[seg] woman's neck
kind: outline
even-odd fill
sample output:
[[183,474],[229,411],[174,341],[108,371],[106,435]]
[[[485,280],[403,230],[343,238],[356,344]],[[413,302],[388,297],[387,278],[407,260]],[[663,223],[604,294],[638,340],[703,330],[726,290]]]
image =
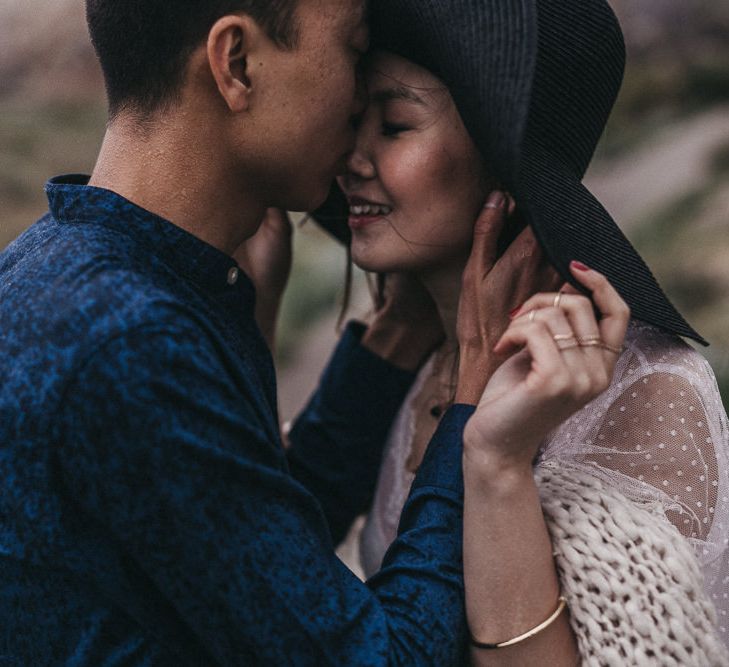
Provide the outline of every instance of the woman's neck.
[[457,317],[464,263],[456,263],[419,276],[419,278],[435,302],[443,325],[446,337],[443,348],[444,352],[455,352],[458,346],[457,331]]

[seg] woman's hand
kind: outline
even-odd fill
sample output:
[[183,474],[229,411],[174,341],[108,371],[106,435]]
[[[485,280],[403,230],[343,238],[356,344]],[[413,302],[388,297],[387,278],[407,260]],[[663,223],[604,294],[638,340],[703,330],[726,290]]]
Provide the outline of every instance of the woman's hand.
[[251,279],[256,287],[256,320],[270,347],[272,348],[280,302],[290,274],[292,261],[292,227],[287,213],[279,209],[269,208],[257,233],[240,246],[232,256]]
[[457,326],[460,353],[459,374],[456,403],[476,404],[492,374],[505,358],[494,352],[494,346],[509,325],[509,314],[539,290],[557,289],[562,281],[557,273],[548,262],[531,230],[527,228],[518,236],[501,257],[497,257],[498,240],[509,215],[513,213],[514,202],[500,191],[494,191],[484,207],[475,225],[472,252],[463,275]]
[[[592,301],[567,284],[560,293],[540,293],[529,299],[513,316],[512,322],[494,349],[498,355],[511,355],[493,375],[482,396],[475,414],[467,424],[464,439],[469,456],[475,457],[494,472],[510,469],[529,470],[540,443],[547,434],[608,387],[622,346],[630,314],[629,308],[603,275],[574,261],[569,267],[575,279],[591,293]],[[598,324],[595,307],[602,316]]]

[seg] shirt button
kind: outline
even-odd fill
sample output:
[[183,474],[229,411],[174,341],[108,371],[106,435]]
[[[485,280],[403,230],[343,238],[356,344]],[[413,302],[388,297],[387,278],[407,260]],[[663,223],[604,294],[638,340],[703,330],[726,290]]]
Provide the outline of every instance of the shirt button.
[[236,284],[238,280],[239,276],[239,270],[237,267],[233,267],[228,271],[227,282],[231,286]]

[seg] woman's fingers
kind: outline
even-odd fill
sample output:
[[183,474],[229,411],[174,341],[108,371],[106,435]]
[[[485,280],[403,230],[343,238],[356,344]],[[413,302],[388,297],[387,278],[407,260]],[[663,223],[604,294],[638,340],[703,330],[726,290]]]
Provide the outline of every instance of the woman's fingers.
[[[531,310],[550,307],[556,305],[574,314],[576,325],[582,335],[591,335],[599,332],[602,341],[612,348],[621,349],[630,316],[630,311],[627,305],[605,277],[598,272],[590,269],[579,263],[573,263],[571,269],[576,279],[591,292],[592,299],[580,294],[570,286],[563,287],[558,302],[555,293],[540,293],[528,299],[514,316],[520,318],[528,315]],[[595,317],[593,304],[602,316],[599,323]]]
[[[544,319],[547,313],[563,313],[568,320],[571,329],[580,342],[600,341],[601,335],[594,311],[592,303],[587,297],[579,294],[569,294],[562,292],[556,293],[542,293],[535,295],[529,299],[515,316],[515,321],[520,322],[536,317]],[[588,348],[597,346],[587,345]]]
[[532,358],[532,368],[538,368],[538,375],[544,378],[550,378],[554,381],[554,385],[563,388],[567,384],[568,372],[562,353],[552,332],[546,323],[535,319],[520,326],[512,323],[495,347],[495,351],[499,354],[511,354],[522,349],[526,348]]
[[565,298],[561,293],[549,295],[553,302],[548,306],[533,309],[511,322],[514,328],[524,327],[533,322],[540,322],[546,324],[571,373],[576,396],[588,395],[592,392],[604,390],[611,376],[614,359],[607,358],[601,346],[600,336],[590,308],[584,308],[584,299],[574,300]]
[[602,316],[599,326],[602,339],[605,343],[613,348],[621,349],[630,317],[630,309],[604,275],[590,268],[579,262],[572,262],[569,267],[576,280],[591,292],[594,303]]
[[[562,348],[565,362],[571,370],[575,386],[596,388],[598,393],[606,387],[611,377],[621,349],[630,314],[628,307],[603,275],[578,263],[573,263],[572,270],[578,280],[592,293],[593,301],[570,286],[565,286],[557,293],[540,293],[527,300],[515,315],[511,326],[518,328],[537,321],[545,323],[549,328],[558,347]],[[602,318],[597,322],[595,306]],[[568,327],[572,335],[567,334]]]

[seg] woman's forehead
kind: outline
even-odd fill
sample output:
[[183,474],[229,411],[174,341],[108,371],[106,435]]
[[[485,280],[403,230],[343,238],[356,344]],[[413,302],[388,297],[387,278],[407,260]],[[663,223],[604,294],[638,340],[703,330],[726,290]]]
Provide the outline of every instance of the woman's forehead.
[[413,62],[392,53],[381,51],[377,51],[371,55],[367,64],[367,87],[371,101],[386,101],[390,99],[397,99],[427,106],[432,98],[434,93],[447,91],[443,83],[429,71]]

